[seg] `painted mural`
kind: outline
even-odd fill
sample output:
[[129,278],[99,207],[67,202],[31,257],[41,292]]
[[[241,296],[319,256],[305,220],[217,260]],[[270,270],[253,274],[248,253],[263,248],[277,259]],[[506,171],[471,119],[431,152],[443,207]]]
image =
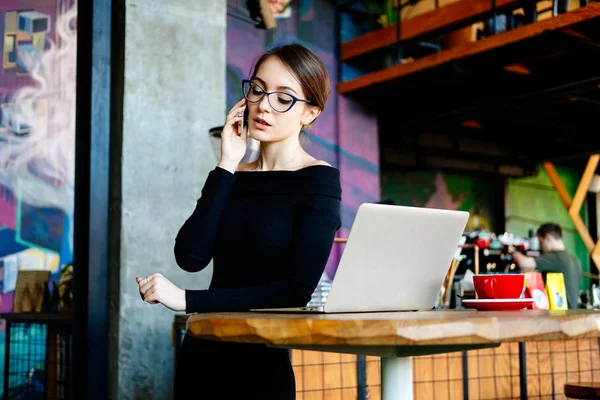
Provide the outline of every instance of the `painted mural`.
[[[12,301],[18,270],[30,269],[51,271],[51,280],[58,281],[62,267],[72,262],[74,175],[75,101],[76,67],[76,9],[74,0],[1,0],[0,5],[0,119],[0,295],[1,299],[0,312],[12,312]],[[3,360],[4,344],[4,325],[0,330],[0,360]]]
[[454,210],[468,211],[471,215],[466,227],[466,231],[471,231],[484,229],[488,231],[497,232],[503,229],[503,224],[498,219],[496,210],[502,209],[504,201],[503,192],[504,182],[502,178],[492,178],[484,176],[457,174],[434,170],[421,170],[417,171],[382,171],[382,198],[390,200],[399,205],[414,206]]
[[[324,62],[330,74],[332,90],[325,109],[312,126],[305,143],[306,150],[316,158],[324,160],[337,167],[340,171],[342,183],[342,229],[338,232],[338,236],[347,236],[359,205],[365,202],[380,201],[379,170],[379,152],[376,116],[357,101],[336,94],[336,86],[338,81],[336,56],[338,44],[336,40],[337,36],[335,2],[320,0],[290,0],[281,17],[276,19],[277,29],[268,30],[256,28],[251,24],[227,14],[227,111],[242,98],[241,80],[247,78],[250,73],[254,61],[264,50],[280,44],[299,43],[314,51]],[[339,248],[335,248],[325,271],[332,278],[339,262]],[[228,9],[240,9],[240,1],[228,0]]]

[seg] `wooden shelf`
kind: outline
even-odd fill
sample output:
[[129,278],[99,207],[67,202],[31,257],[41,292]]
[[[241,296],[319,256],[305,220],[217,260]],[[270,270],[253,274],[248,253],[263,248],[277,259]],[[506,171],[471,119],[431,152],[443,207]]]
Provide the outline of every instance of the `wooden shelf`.
[[[600,3],[595,3],[560,15],[544,21],[534,23],[472,43],[468,43],[424,57],[408,64],[401,64],[382,70],[370,73],[349,81],[338,83],[338,93],[345,94],[375,85],[395,81],[413,74],[431,69],[439,66],[479,55],[532,39],[548,31],[561,31],[571,35],[575,31],[575,26],[580,23],[588,21],[594,21],[600,25]],[[355,41],[353,46],[348,46],[346,50],[346,57],[359,54],[366,51],[367,46],[359,46],[360,41],[366,40],[362,37]],[[374,42],[369,46],[374,49],[382,46],[389,38],[389,30],[388,34],[374,32],[373,36],[379,35],[386,40],[379,43]],[[407,28],[416,32],[415,28]],[[464,2],[458,1],[456,5]]]
[[72,318],[71,313],[67,313],[33,312],[27,312],[15,313],[9,312],[11,313],[4,313],[0,314],[0,318],[14,322],[41,323],[39,324],[49,323],[58,324],[62,323],[66,324],[71,322]]
[[461,0],[405,20],[401,21],[399,38],[397,24],[365,34],[341,44],[340,61],[346,61],[357,56],[371,52],[384,47],[392,45],[398,42],[418,38],[424,38],[434,35],[443,29],[447,30],[456,26],[460,26],[483,19],[492,14],[493,10],[504,11],[521,7],[524,1],[516,0],[496,0],[496,5],[493,9],[491,0]]
[[[600,3],[593,3],[542,21],[532,23],[479,40],[418,58],[414,62],[392,66],[338,84],[338,92],[356,100],[377,115],[382,168],[404,170],[429,168],[515,177],[535,174],[540,163],[548,161],[583,169],[590,154],[600,153],[600,138],[596,133],[597,116],[600,111]],[[356,59],[355,65],[369,57],[376,61],[379,55],[376,51]]]

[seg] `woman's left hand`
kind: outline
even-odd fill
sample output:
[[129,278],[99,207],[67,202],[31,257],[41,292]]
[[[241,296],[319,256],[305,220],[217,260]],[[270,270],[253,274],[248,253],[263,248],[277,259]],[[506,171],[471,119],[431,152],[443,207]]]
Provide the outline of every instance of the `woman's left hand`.
[[186,311],[186,303],[185,290],[181,289],[176,286],[161,274],[156,272],[155,274],[142,278],[135,278],[139,286],[139,291],[142,299],[150,304],[156,304],[161,303],[166,307],[174,311]]

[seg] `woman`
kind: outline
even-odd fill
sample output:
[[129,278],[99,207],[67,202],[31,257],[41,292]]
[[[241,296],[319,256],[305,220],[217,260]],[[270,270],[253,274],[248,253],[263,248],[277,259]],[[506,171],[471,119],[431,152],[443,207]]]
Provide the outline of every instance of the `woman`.
[[[341,191],[338,170],[306,153],[300,145],[301,131],[318,117],[325,105],[329,90],[329,76],[323,63],[309,50],[297,44],[275,47],[264,53],[257,61],[250,79],[243,82],[244,98],[233,107],[227,116],[222,134],[220,163],[209,174],[194,211],[180,229],[175,241],[175,258],[181,268],[190,272],[201,271],[214,259],[213,275],[209,290],[185,290],[178,288],[160,274],[138,279],[140,293],[145,301],[152,304],[160,303],[171,309],[188,313],[245,311],[249,309],[306,306],[324,270],[340,220]],[[175,378],[176,398],[211,399],[295,399],[295,381],[288,351],[254,344],[225,343],[201,340],[186,335],[183,341]],[[260,154],[256,162],[240,164],[245,153],[248,133],[260,143]],[[248,113],[248,130],[240,128],[245,109]]]

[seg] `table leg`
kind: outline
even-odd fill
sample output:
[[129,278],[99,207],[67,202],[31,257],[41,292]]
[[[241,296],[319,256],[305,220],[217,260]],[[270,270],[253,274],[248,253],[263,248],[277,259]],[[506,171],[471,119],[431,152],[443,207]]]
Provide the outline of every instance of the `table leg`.
[[382,400],[413,400],[413,365],[411,357],[381,357],[381,372]]

